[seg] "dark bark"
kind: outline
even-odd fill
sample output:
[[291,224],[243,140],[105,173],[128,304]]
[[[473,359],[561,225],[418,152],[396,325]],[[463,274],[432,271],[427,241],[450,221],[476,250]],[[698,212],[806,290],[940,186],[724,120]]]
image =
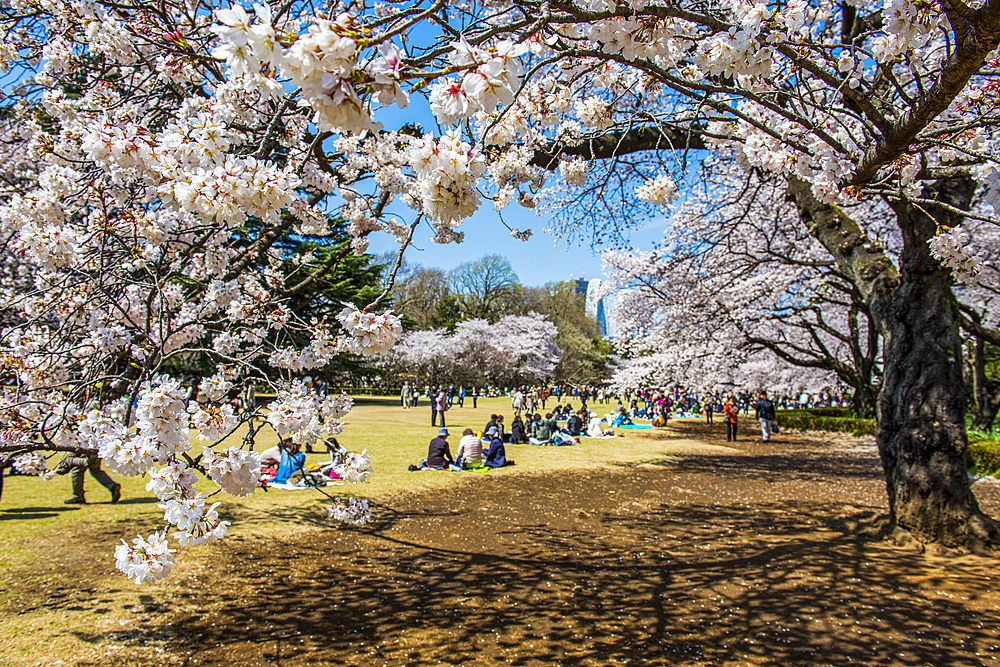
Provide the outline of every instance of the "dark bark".
[[869,385],[865,387],[856,388],[851,399],[851,404],[852,410],[857,417],[863,419],[876,419],[877,415],[877,397],[878,393],[877,389]]
[[567,156],[581,157],[587,160],[611,158],[615,156],[644,151],[659,150],[701,150],[706,148],[703,135],[705,130],[699,126],[687,128],[659,127],[639,127],[582,140],[576,145],[570,146],[557,142],[545,147],[536,149],[530,164],[552,170],[559,166],[559,158]]
[[[952,276],[930,256],[928,241],[935,234],[938,224],[955,225],[950,213],[941,207],[925,208],[926,212],[904,202],[893,203],[904,242],[899,272],[877,246],[871,244],[856,223],[836,207],[816,201],[806,182],[792,181],[790,191],[810,232],[833,254],[841,270],[860,289],[883,339],[884,373],[879,398],[878,445],[885,473],[892,522],[921,541],[976,548],[997,542],[1000,535],[996,521],[982,513],[970,487],[965,460],[966,438],[964,421],[967,393],[963,378],[958,306],[951,289]],[[967,209],[975,187],[970,178],[939,182],[924,194],[960,209]]]

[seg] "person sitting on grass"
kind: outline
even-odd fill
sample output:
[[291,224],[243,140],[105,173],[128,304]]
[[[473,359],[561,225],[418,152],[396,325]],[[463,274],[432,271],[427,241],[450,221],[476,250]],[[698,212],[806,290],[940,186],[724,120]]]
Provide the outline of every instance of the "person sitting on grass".
[[631,425],[633,424],[632,420],[628,415],[623,407],[619,409],[617,415],[613,418],[612,426],[618,426]]
[[463,432],[463,436],[460,440],[455,457],[463,459],[465,468],[478,468],[482,466],[483,462],[483,445],[482,440],[473,433],[472,429],[466,428]]
[[597,413],[591,413],[590,421],[587,432],[588,436],[599,438],[605,436],[603,425],[604,419],[597,416]]
[[504,443],[499,439],[495,439],[490,443],[489,448],[486,452],[486,456],[483,465],[490,468],[497,468],[509,465],[513,465],[514,462],[506,459],[506,455]]
[[511,425],[510,442],[512,444],[521,444],[527,442],[527,437],[524,424],[520,417],[515,417]]
[[489,421],[483,429],[484,436],[491,440],[495,436],[499,437],[500,433],[497,423],[498,416],[496,414],[492,414]]
[[537,438],[537,434],[541,423],[541,414],[536,413],[530,416],[530,421],[526,425],[527,435],[531,438]]
[[336,439],[331,437],[323,441],[327,451],[330,455],[330,461],[320,465],[320,472],[332,479],[342,479],[340,475],[336,472],[336,468],[342,464],[348,452]]
[[566,429],[569,434],[573,436],[580,436],[584,427],[582,416],[578,414],[574,413],[567,419]]
[[551,413],[547,413],[544,420],[540,420],[538,427],[536,429],[536,433],[535,438],[540,441],[546,441],[551,440],[555,431],[558,429],[556,422]]
[[427,468],[438,470],[448,470],[451,465],[454,465],[454,460],[450,452],[450,448],[447,439],[449,433],[446,428],[440,428],[436,438],[432,439],[429,445],[428,454],[425,464]]
[[284,439],[277,446],[262,453],[261,458],[262,466],[266,463],[273,463],[277,458],[277,469],[270,483],[275,484],[286,484],[293,472],[304,469],[305,454],[300,451],[300,445],[289,439]]

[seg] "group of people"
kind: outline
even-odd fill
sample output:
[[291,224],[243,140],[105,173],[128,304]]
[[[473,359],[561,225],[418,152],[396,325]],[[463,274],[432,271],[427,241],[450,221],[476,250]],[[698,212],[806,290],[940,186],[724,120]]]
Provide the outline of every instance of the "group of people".
[[513,461],[507,459],[503,439],[497,436],[494,428],[491,435],[483,431],[475,432],[470,428],[465,429],[459,442],[456,454],[452,456],[448,439],[451,433],[443,426],[429,445],[427,458],[423,460],[419,466],[411,466],[412,470],[424,469],[435,470],[471,470],[485,468],[496,468],[512,465]]
[[619,412],[633,418],[650,419],[654,425],[664,425],[671,414],[690,416],[699,416],[703,413],[707,423],[712,424],[716,413],[720,414],[725,425],[727,441],[737,441],[740,412],[748,416],[751,409],[760,426],[763,442],[769,442],[772,434],[778,432],[776,417],[776,403],[762,390],[754,397],[747,391],[721,393],[710,391],[698,393],[681,392],[678,388],[673,393],[642,389],[634,392],[635,397],[631,399],[630,392],[625,393],[630,405],[625,410],[619,402]]
[[[778,432],[775,403],[767,395],[765,391],[758,392],[756,401],[753,405],[756,419],[760,425],[763,442],[769,442],[772,434]],[[721,411],[726,428],[726,441],[737,441],[739,415],[742,407],[733,392],[729,392],[721,406]],[[711,411],[706,413],[708,423],[712,423]]]
[[534,414],[517,411],[507,431],[503,415],[491,414],[490,419],[479,432],[466,428],[453,457],[447,439],[450,433],[443,425],[430,443],[427,456],[418,466],[411,466],[411,470],[461,470],[502,467],[513,463],[506,458],[505,444],[518,444],[553,445],[574,444],[579,437],[606,437],[615,435],[613,430],[606,428],[607,420],[584,407],[576,410],[569,404],[556,406],[552,412]]
[[[444,386],[433,385],[426,388],[424,395],[429,401],[433,412],[443,412],[457,403],[459,407],[463,407],[467,397],[473,401],[473,407],[477,407],[477,401],[481,394],[479,389],[474,387],[467,390],[462,384],[457,389],[454,385]],[[416,383],[411,385],[408,381],[403,383],[400,389],[400,398],[403,408],[412,408],[417,406],[420,396],[420,390]]]
[[582,387],[575,387],[567,385],[557,385],[550,387],[536,385],[532,386],[499,387],[494,385],[465,387],[464,385],[430,385],[426,387],[419,386],[417,382],[404,381],[399,387],[401,405],[405,408],[416,407],[421,396],[427,398],[433,407],[439,395],[444,393],[447,408],[451,408],[457,403],[458,407],[463,407],[467,398],[472,401],[473,407],[477,407],[478,398],[510,397],[514,401],[520,399],[523,408],[527,408],[530,412],[536,409],[545,409],[547,401],[552,398],[560,402],[564,398],[578,400],[584,407],[589,401],[607,403],[618,396],[612,389],[586,386]]

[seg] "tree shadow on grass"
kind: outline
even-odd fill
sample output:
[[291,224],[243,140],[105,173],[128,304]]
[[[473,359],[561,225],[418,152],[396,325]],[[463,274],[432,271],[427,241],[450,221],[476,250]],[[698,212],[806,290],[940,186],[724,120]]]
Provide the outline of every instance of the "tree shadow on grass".
[[311,664],[460,664],[795,665],[810,664],[988,665],[999,652],[1000,598],[994,591],[996,560],[967,557],[938,562],[882,542],[886,520],[881,477],[870,452],[846,453],[814,447],[790,447],[785,453],[679,456],[652,465],[495,479],[406,498],[376,509],[377,523],[365,528],[327,528],[304,515],[312,509],[282,510],[282,516],[315,528],[301,534],[220,543],[214,571],[199,574],[171,597],[192,599],[192,608],[146,617],[145,625],[131,629],[133,641],[164,641],[166,652],[204,665]]
[[[296,655],[345,664],[368,664],[375,659],[393,664],[585,663],[668,664],[695,662],[710,664],[980,664],[978,656],[997,650],[995,631],[1000,619],[996,605],[975,605],[976,590],[989,593],[990,567],[968,562],[946,571],[928,565],[924,558],[870,542],[880,529],[877,511],[853,512],[839,505],[788,503],[753,506],[660,505],[637,516],[603,515],[599,532],[558,529],[543,524],[519,526],[517,546],[469,550],[441,548],[394,536],[391,521],[383,529],[353,536],[353,547],[334,551],[321,543],[276,545],[276,553],[253,552],[259,565],[255,572],[237,571],[227,583],[241,593],[218,600],[217,612],[175,618],[171,630],[150,628],[158,635],[173,633],[173,648],[197,657],[199,664],[254,664],[254,660],[294,660]],[[954,592],[956,584],[962,585],[966,601]]]
[[82,507],[73,505],[62,505],[64,506],[42,507],[23,507],[14,509],[0,510],[0,521],[5,520],[10,520],[41,519],[54,517],[64,512],[70,512],[79,511]]

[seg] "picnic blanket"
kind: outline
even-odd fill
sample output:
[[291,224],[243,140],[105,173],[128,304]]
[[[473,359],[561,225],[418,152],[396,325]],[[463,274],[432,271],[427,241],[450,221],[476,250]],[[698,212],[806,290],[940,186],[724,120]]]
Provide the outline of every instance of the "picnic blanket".
[[597,439],[613,439],[617,437],[616,435],[606,435],[598,436],[582,435],[578,437],[584,438]]
[[[266,484],[268,489],[277,489],[294,491],[299,490],[311,489],[316,487],[301,484],[291,483],[269,483]],[[327,485],[343,485],[345,482],[331,481]]]
[[629,424],[627,425],[622,425],[616,426],[616,428],[629,429],[652,429],[652,424]]
[[[493,468],[484,465],[479,467],[473,468],[459,469],[455,466],[451,466],[447,469],[441,469],[424,467],[412,466],[410,467],[409,471],[414,472],[421,472],[425,471],[434,472],[469,472],[482,473],[491,471]],[[513,465],[513,462],[509,461],[503,467],[509,465]]]
[[533,438],[529,438],[529,442],[526,444],[537,446],[566,446],[575,445],[574,441],[559,440],[553,439],[542,441]]

